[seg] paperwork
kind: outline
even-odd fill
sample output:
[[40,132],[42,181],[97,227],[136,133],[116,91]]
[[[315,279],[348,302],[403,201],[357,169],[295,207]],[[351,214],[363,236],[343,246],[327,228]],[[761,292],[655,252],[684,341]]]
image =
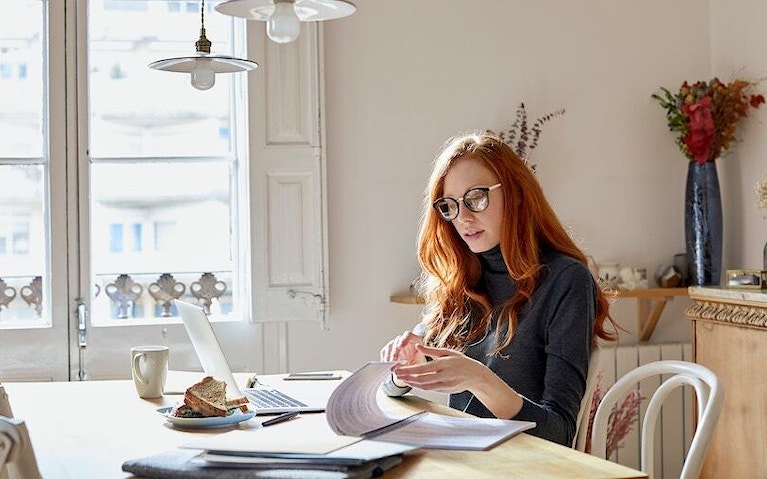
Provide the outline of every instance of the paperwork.
[[225,433],[211,436],[206,436],[182,445],[182,448],[199,449],[209,451],[251,454],[326,454],[354,443],[362,438],[338,435],[329,428],[322,414],[303,414],[293,420],[265,428],[233,430]]
[[[192,441],[180,447],[207,451],[212,462],[248,462],[241,457],[259,457],[321,460],[325,458],[370,460],[403,453],[420,447],[432,449],[487,450],[516,434],[534,427],[534,422],[470,417],[457,417],[422,411],[412,415],[394,416],[382,410],[377,401],[378,389],[390,373],[391,362],[368,362],[340,383],[330,396],[325,414],[303,414],[295,419],[265,428],[237,430]],[[222,457],[227,455],[241,458]]]
[[410,416],[402,417],[391,416],[381,409],[377,401],[377,393],[380,386],[390,373],[392,362],[369,362],[361,367],[335,389],[330,398],[326,410],[327,423],[339,435],[358,436],[370,439],[413,444],[426,448],[440,449],[487,450],[518,433],[535,427],[535,422],[468,417],[456,417],[426,412],[420,412]]

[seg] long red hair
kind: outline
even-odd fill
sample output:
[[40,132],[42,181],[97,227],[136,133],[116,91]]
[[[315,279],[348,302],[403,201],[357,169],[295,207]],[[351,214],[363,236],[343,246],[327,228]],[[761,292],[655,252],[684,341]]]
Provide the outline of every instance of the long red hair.
[[[483,133],[474,133],[449,140],[435,160],[425,196],[423,216],[418,241],[418,258],[424,272],[420,286],[426,301],[424,316],[426,324],[426,341],[441,347],[448,347],[461,350],[484,335],[492,315],[492,308],[489,298],[475,289],[482,272],[479,260],[460,237],[451,223],[443,220],[432,207],[432,203],[443,195],[445,175],[454,163],[466,157],[478,159],[497,176],[502,185],[504,207],[500,247],[505,264],[516,287],[516,293],[506,302],[497,318],[498,323],[508,321],[509,328],[497,327],[496,331],[506,331],[504,337],[496,337],[495,354],[509,344],[516,329],[519,310],[531,297],[537,285],[542,267],[539,256],[542,249],[557,251],[587,265],[587,260],[584,254],[575,244],[553,211],[533,173],[525,162],[505,143],[498,137]],[[609,314],[608,302],[601,288],[597,287],[596,318],[594,328],[594,343],[598,338],[613,340],[617,338],[615,330],[605,330],[605,321],[617,326]]]

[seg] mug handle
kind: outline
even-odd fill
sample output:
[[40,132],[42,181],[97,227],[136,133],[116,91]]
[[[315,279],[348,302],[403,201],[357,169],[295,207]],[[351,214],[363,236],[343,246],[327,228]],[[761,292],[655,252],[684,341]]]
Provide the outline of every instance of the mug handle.
[[146,356],[144,352],[136,354],[133,358],[132,366],[134,377],[137,378],[140,383],[144,385],[148,384],[148,381],[141,373],[139,365],[140,360]]

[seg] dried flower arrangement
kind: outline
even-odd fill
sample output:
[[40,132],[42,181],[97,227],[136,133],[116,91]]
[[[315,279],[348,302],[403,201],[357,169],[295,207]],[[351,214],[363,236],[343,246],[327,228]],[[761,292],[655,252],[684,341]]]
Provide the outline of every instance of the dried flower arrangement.
[[[609,416],[608,421],[606,448],[606,457],[611,457],[616,451],[622,447],[622,442],[631,430],[638,420],[639,410],[639,405],[643,399],[640,394],[639,389],[633,389],[626,396],[620,404],[616,404]],[[597,382],[593,396],[589,414],[589,418],[585,448],[585,452],[591,453],[591,441],[593,426],[593,422],[596,411],[605,393],[601,386],[602,378],[602,371],[600,370],[597,377]]]
[[[532,150],[536,148],[542,131],[542,126],[549,121],[564,114],[565,110],[561,109],[551,112],[536,119],[530,127],[528,121],[528,117],[525,104],[522,101],[517,108],[515,120],[508,130],[497,133],[492,130],[486,130],[491,134],[496,135],[513,148],[516,153],[527,163]],[[530,168],[535,171],[536,165],[532,164]]]
[[660,106],[665,109],[669,130],[678,134],[675,141],[685,156],[692,161],[703,163],[716,160],[729,148],[735,137],[735,131],[741,120],[747,116],[749,108],[758,108],[765,100],[764,96],[751,92],[757,82],[736,79],[725,84],[716,77],[709,81],[699,81],[689,84],[686,80],[680,87],[678,93],[673,93],[662,86],[660,92],[652,94],[651,98],[659,102]]

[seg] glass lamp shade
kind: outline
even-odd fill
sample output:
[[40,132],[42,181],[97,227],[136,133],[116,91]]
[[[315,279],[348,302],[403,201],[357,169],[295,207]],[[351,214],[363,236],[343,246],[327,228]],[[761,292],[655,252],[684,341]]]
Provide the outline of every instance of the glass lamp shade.
[[192,86],[200,90],[207,90],[215,85],[215,73],[230,73],[253,70],[258,67],[257,63],[249,60],[225,56],[214,56],[203,54],[199,54],[194,56],[170,58],[156,61],[149,64],[150,68],[164,71],[184,73],[189,73]]
[[[295,13],[301,22],[331,20],[346,17],[356,12],[356,6],[349,1],[343,0],[293,0],[285,3],[292,3]],[[275,9],[276,0],[228,0],[215,6],[215,10],[226,15],[253,20],[268,21]]]

